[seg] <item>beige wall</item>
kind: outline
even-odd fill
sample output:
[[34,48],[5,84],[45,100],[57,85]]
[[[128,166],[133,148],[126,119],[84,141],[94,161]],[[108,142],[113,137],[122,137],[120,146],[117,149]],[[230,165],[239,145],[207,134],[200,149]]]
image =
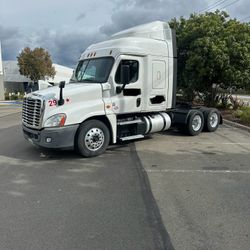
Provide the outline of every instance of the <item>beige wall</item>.
[[4,88],[3,75],[0,75],[0,100],[4,100]]

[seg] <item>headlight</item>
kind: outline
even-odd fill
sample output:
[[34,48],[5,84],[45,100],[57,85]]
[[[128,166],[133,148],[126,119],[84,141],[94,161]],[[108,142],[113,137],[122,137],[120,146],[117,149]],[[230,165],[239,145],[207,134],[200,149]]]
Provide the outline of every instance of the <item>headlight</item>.
[[64,126],[66,119],[66,114],[60,113],[62,114],[57,114],[50,117],[45,121],[44,126],[45,127],[59,127]]

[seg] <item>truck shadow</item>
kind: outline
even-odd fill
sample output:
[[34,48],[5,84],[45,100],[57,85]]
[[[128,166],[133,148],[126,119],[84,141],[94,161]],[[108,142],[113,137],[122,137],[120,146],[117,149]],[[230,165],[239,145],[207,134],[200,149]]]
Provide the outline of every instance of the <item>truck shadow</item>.
[[[31,144],[23,138],[22,130],[21,126],[13,126],[8,128],[0,129],[1,142],[2,146],[0,148],[0,155],[7,157],[23,160],[41,161],[42,160],[58,160],[62,159],[66,160],[77,159],[83,159],[75,150],[64,150],[46,149],[37,147]],[[126,153],[130,144],[139,141],[145,141],[154,139],[154,135],[150,134],[141,139],[134,140],[122,142],[118,140],[117,144],[111,144],[103,155],[109,155],[115,153]],[[165,136],[187,136],[182,134],[175,130],[171,130],[169,131],[159,132],[160,135]]]
[[[66,150],[46,149],[35,146],[26,141],[23,136],[21,126],[13,126],[8,128],[0,129],[1,144],[0,151],[0,155],[1,155],[7,158],[11,158],[30,161],[36,162],[40,161],[53,160],[73,160],[88,159],[81,156],[74,150]],[[110,145],[106,151],[102,156],[94,157],[97,158],[101,157],[115,153],[120,153],[128,151],[127,149],[131,141],[129,142],[122,142],[114,145]]]

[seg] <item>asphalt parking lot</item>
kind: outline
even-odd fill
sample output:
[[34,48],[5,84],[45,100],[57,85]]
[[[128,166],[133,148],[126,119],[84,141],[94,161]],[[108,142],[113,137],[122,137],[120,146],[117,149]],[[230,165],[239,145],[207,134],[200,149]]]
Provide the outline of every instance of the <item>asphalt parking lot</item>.
[[153,194],[156,200],[166,229],[170,237],[174,249],[249,249],[250,243],[250,133],[222,125],[215,133],[203,133],[197,137],[192,137],[184,136],[174,132],[161,134],[155,134],[152,140],[136,142],[136,148],[142,164],[149,178]]
[[21,119],[20,109],[0,107],[3,111],[0,120],[0,136],[1,140],[0,155],[0,249],[66,249],[163,249],[165,237],[161,236],[164,227],[158,213],[148,186],[146,186],[140,174],[141,170],[135,165],[133,148],[128,145],[121,145],[109,148],[105,154],[97,158],[85,159],[70,151],[46,151],[36,148],[23,139],[20,123]]
[[110,147],[102,156],[90,159],[85,159],[70,151],[48,151],[35,148],[23,139],[20,124],[20,108],[8,107],[0,107],[0,136],[1,140],[0,155],[0,249],[250,249],[250,133],[222,125],[215,134],[204,133],[196,137],[183,136],[174,131],[151,135],[148,139]]

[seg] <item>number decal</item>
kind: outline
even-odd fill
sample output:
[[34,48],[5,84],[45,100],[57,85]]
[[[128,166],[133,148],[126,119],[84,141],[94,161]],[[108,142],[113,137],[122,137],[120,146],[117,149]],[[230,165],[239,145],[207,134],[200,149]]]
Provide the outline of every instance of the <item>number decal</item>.
[[54,100],[49,100],[48,102],[50,107],[51,106],[56,106],[57,104],[57,100],[53,99]]

